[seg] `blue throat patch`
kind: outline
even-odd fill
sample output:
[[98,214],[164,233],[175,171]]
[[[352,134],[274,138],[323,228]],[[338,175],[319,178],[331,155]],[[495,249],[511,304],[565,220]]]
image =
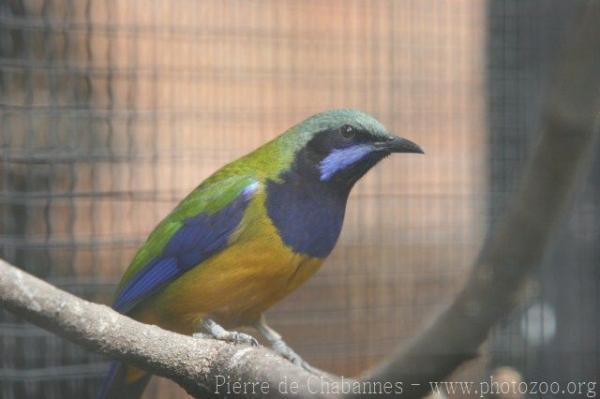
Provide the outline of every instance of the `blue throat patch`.
[[289,171],[280,176],[282,182],[268,181],[267,186],[267,211],[285,244],[297,253],[317,258],[325,258],[330,254],[334,247],[341,231],[349,190],[333,190],[326,182],[322,182],[317,179],[307,179],[292,171]]

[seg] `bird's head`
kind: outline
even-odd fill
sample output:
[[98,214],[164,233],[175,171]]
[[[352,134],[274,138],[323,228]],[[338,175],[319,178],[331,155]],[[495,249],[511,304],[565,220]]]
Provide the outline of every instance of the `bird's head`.
[[350,109],[337,109],[323,112],[312,116],[293,127],[285,134],[288,144],[296,148],[292,167],[295,171],[309,178],[343,189],[349,189],[371,168],[384,158],[393,153],[423,153],[422,149],[416,144],[408,140],[389,133],[381,123],[371,116],[361,111]]

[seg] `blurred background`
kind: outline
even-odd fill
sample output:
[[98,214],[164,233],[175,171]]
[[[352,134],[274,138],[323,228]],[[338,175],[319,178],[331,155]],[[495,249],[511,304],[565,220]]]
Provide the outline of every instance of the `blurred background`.
[[[115,285],[135,251],[151,230],[181,198],[217,168],[251,150],[311,114],[328,108],[355,107],[372,113],[391,130],[424,146],[426,157],[393,157],[367,175],[353,191],[341,240],[326,266],[306,285],[270,312],[271,323],[307,361],[332,372],[354,376],[382,359],[395,345],[405,343],[451,302],[463,283],[485,236],[501,216],[536,137],[541,103],[565,33],[572,29],[584,0],[519,0],[287,1],[97,0],[0,0],[0,257],[72,293],[96,302],[109,303]],[[598,291],[600,252],[600,163],[596,159],[590,176],[529,289],[529,300],[495,331],[482,350],[484,356],[460,369],[452,379],[486,379],[497,367],[509,366],[527,381],[592,381],[600,375],[600,295]],[[0,395],[1,399],[92,397],[108,363],[102,358],[0,310]],[[175,384],[155,378],[145,398],[187,397]]]

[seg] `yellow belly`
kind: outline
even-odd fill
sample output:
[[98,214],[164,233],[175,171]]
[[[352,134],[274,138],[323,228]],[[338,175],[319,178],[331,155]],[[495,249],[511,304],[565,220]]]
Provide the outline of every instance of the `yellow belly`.
[[[318,270],[324,260],[300,255],[285,246],[267,215],[264,205],[264,194],[256,196],[249,206],[238,230],[231,239],[231,243],[227,248],[188,271],[144,303],[130,316],[145,323],[154,324],[166,329],[188,335],[198,330],[200,322],[205,318],[210,317],[228,329],[252,324],[270,307],[297,288]],[[143,370],[128,366],[126,380],[132,383],[147,374]]]
[[294,254],[286,248],[280,246],[276,251],[271,245],[259,242],[254,242],[247,245],[235,245],[188,272],[171,284],[153,300],[139,318],[145,321],[160,325],[165,328],[187,334],[193,332],[204,317],[211,317],[227,328],[251,324],[266,310],[300,285],[316,271],[322,262],[318,259],[312,259]]
[[[239,245],[234,245],[197,267],[192,269],[168,286],[137,313],[131,316],[141,321],[184,334],[190,335],[197,330],[202,318],[210,317],[228,329],[252,324],[266,310],[307,280],[321,266],[322,260],[297,255],[281,245],[275,245],[267,239],[258,239]],[[128,369],[127,381],[133,382],[145,375],[144,371],[132,367]]]
[[322,259],[308,257],[296,254],[284,245],[270,221],[261,218],[260,222],[250,220],[242,232],[235,238],[235,242],[223,251],[190,270],[169,285],[152,299],[133,317],[147,323],[156,324],[164,328],[186,334],[196,331],[202,319],[209,317],[228,328],[252,324],[266,310],[306,281],[322,265]]
[[315,272],[321,264],[320,260],[312,260],[293,254],[287,250],[275,251],[271,248],[262,247],[257,243],[247,247],[234,246],[200,266],[189,271],[158,295],[152,307],[157,313],[159,324],[164,324],[164,327],[185,333],[193,331],[203,317],[211,317],[227,328],[251,324],[266,310],[296,288]]

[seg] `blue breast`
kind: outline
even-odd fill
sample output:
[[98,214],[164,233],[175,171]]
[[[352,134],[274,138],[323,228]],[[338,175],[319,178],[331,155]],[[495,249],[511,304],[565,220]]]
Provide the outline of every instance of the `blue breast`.
[[280,176],[280,182],[271,181],[267,182],[267,199],[266,204],[268,213],[285,244],[298,253],[309,256],[319,258],[327,257],[333,249],[338,239],[343,222],[348,194],[347,190],[334,190],[328,185],[316,180],[306,179],[291,171]]

